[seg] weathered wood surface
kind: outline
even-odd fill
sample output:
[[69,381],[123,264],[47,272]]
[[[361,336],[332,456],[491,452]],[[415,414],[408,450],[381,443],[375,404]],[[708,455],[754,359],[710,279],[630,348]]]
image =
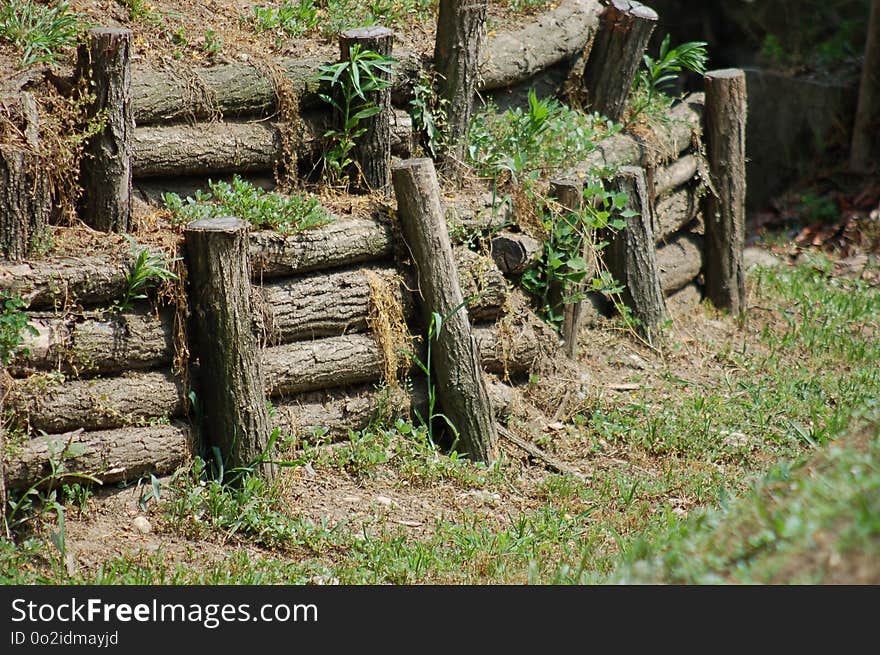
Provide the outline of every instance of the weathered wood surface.
[[[90,474],[106,484],[136,479],[149,474],[160,476],[170,474],[188,462],[192,454],[192,449],[189,429],[181,425],[174,424],[96,431],[77,431],[67,434],[33,437],[18,451],[11,455],[7,453],[5,466],[6,484],[10,489],[24,489],[46,477],[52,472],[50,461],[62,459],[64,473]],[[75,449],[84,451],[76,456],[64,457]],[[64,479],[63,474],[54,483],[61,483]]]
[[850,166],[854,171],[867,172],[878,169],[880,156],[880,90],[880,0],[872,0],[868,20],[867,35],[859,89],[859,93],[852,133],[850,157]]
[[498,233],[492,238],[491,247],[491,255],[498,268],[504,273],[510,275],[521,274],[536,264],[543,252],[543,246],[541,242],[526,234],[503,231]]
[[525,80],[554,65],[575,56],[587,45],[594,34],[602,7],[597,0],[563,0],[552,10],[542,14],[534,21],[517,30],[496,33],[488,38],[481,66],[482,90],[487,91],[508,87],[520,81]]
[[738,68],[706,72],[704,79],[706,94],[705,130],[708,163],[714,189],[706,195],[704,216],[706,225],[706,294],[716,307],[738,314],[745,313],[745,276],[743,262],[743,252],[745,243],[746,161],[746,134],[747,94],[745,73]]
[[24,92],[14,99],[0,98],[1,118],[10,122],[21,135],[22,143],[8,142],[0,143],[0,255],[11,261],[23,260],[29,255],[35,242],[47,228],[53,212],[50,183],[48,177],[41,174],[39,134],[39,118],[36,103],[31,94]]
[[168,372],[146,372],[114,377],[56,383],[38,378],[15,380],[12,386],[8,407],[12,412],[14,422],[32,433],[40,429],[48,433],[61,433],[81,428],[89,430],[141,425],[160,419],[183,416],[185,411],[184,390],[182,383]]
[[638,69],[643,65],[642,58],[646,46],[659,18],[654,10],[638,2],[627,0],[612,0],[600,16],[599,25],[586,64],[582,80],[587,102],[590,108],[615,121],[621,121]]
[[623,301],[638,321],[637,331],[650,342],[654,341],[666,316],[666,309],[660,281],[652,230],[652,211],[644,171],[636,167],[623,167],[613,181],[613,187],[618,192],[627,194],[629,199],[626,208],[635,214],[631,216],[620,216],[626,226],[621,230],[608,236],[609,245],[603,252],[603,257],[610,273],[624,288],[622,293]]
[[697,156],[692,154],[687,154],[665,166],[661,166],[655,171],[653,176],[654,186],[653,193],[655,197],[660,197],[676,188],[689,182],[695,178],[699,170],[699,165]]
[[133,369],[147,369],[169,364],[173,356],[172,317],[167,313],[158,314],[145,309],[115,314],[99,315],[67,315],[47,314],[31,316],[28,323],[37,331],[35,335],[24,333],[23,344],[17,349],[9,368],[14,375],[37,369],[56,369],[69,374],[82,375],[120,372]]
[[696,194],[696,189],[687,186],[675,190],[657,201],[654,210],[654,224],[653,229],[655,242],[660,243],[666,240],[693,221],[699,211],[699,201]]
[[607,168],[612,170],[627,165],[652,166],[677,159],[681,153],[692,145],[694,133],[701,134],[704,99],[704,93],[695,93],[688,96],[668,112],[669,122],[656,127],[650,132],[650,136],[643,135],[637,136],[627,133],[617,133],[597,143],[595,149],[569,171],[570,174],[587,176],[597,169]]
[[[207,123],[136,127],[133,138],[132,167],[134,177],[195,175],[209,175],[228,172],[257,172],[273,170],[281,154],[281,138],[278,125],[265,121],[243,122],[238,120]],[[302,126],[289,128],[287,146],[292,148],[300,160],[314,160],[323,152],[323,135],[331,125],[329,112],[321,114],[304,114]],[[390,117],[392,154],[408,157],[411,146],[412,121],[406,112],[395,110]]]
[[319,228],[307,230],[291,235],[285,235],[270,231],[252,232],[250,236],[250,251],[253,279],[287,276],[304,272],[376,260],[390,257],[393,251],[392,244],[393,236],[388,225],[369,219],[339,219]]
[[656,253],[657,268],[663,293],[668,296],[674,293],[693,281],[702,270],[704,265],[703,250],[704,241],[702,237],[688,233],[681,233],[664,245],[658,247]]
[[[419,292],[417,298],[424,324],[433,327],[436,333],[427,335],[432,341],[430,357],[440,409],[454,427],[456,440],[460,440],[460,448],[474,460],[491,463],[499,456],[496,429],[487,390],[480,367],[479,352],[471,328],[468,311],[462,291],[440,197],[440,190],[433,162],[429,159],[411,159],[395,165],[392,170],[392,179],[402,231],[415,267]],[[434,318],[439,315],[442,323],[435,323]]]
[[[319,66],[329,63],[320,57],[308,56],[282,59],[269,66],[246,63],[238,63],[193,70],[188,72],[135,66],[132,72],[132,91],[135,119],[139,126],[163,122],[211,118],[220,114],[228,117],[271,113],[276,110],[276,96],[271,67],[290,82],[301,108],[306,109],[320,105]],[[589,42],[602,7],[596,0],[565,0],[556,8],[540,15],[534,23],[514,31],[501,31],[487,36],[480,68],[481,90],[488,91],[513,85],[577,54]],[[417,79],[424,57],[415,52],[397,51],[392,90],[395,105],[403,107],[411,96],[412,80]]]
[[131,69],[132,31],[124,28],[95,28],[88,31],[86,42],[79,45],[77,66],[79,77],[87,83],[93,99],[88,108],[89,119],[103,116],[103,130],[86,141],[81,167],[81,182],[83,189],[82,216],[85,223],[101,231],[128,232],[131,213],[132,173],[131,162],[132,140],[135,127],[131,97]]
[[124,255],[108,256],[85,255],[81,257],[63,256],[18,263],[0,262],[0,289],[21,297],[30,309],[60,308],[69,303],[85,305],[99,303],[122,296],[131,262],[130,257]]
[[253,331],[247,223],[234,218],[216,218],[190,222],[185,231],[189,288],[188,293],[195,354],[199,360],[198,390],[203,422],[203,434],[209,443],[219,447],[227,467],[254,466],[256,471],[266,477],[274,476],[274,467],[266,462],[256,463],[265,454],[269,441],[269,418],[265,400],[263,367],[257,338]]

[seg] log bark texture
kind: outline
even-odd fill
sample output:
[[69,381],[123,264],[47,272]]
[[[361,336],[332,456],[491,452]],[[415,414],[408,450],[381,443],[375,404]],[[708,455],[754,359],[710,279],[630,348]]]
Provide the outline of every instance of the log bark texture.
[[31,433],[40,430],[50,433],[68,432],[80,428],[88,430],[113,428],[145,424],[152,420],[179,417],[185,413],[184,386],[168,372],[132,373],[126,376],[64,382],[60,384],[28,379],[14,381],[9,407],[13,413],[13,420]]
[[857,172],[867,172],[878,167],[878,159],[880,159],[880,111],[880,0],[872,0],[868,21],[867,36],[859,90],[859,94],[852,136],[850,158],[850,167]]
[[700,236],[688,233],[681,233],[666,244],[658,247],[656,253],[657,267],[659,272],[661,287],[664,294],[668,296],[678,291],[693,281],[700,273],[704,265],[703,254],[704,240]]
[[624,228],[610,237],[608,246],[603,255],[607,266],[614,278],[624,286],[623,301],[632,311],[633,315],[639,322],[637,329],[650,343],[654,340],[667,314],[660,281],[652,230],[651,206],[643,169],[633,167],[625,167],[620,170],[613,184],[617,191],[628,194],[629,200],[627,208],[636,215],[621,218],[626,224]]
[[[21,451],[12,456],[6,455],[6,484],[11,489],[25,489],[51,473],[50,459],[54,457],[63,459],[63,472],[93,475],[106,484],[137,479],[148,474],[160,476],[170,474],[190,460],[192,451],[189,429],[180,424],[143,427],[133,427],[100,431],[78,431],[68,434],[35,437],[25,444]],[[83,453],[64,458],[65,453],[71,454],[81,449]]]
[[706,104],[705,129],[709,168],[715,192],[710,192],[706,197],[704,217],[706,224],[706,294],[716,307],[738,314],[745,312],[745,277],[743,263],[743,253],[745,241],[745,210],[746,192],[745,145],[747,104],[746,80],[744,72],[738,69],[725,69],[706,73],[704,77],[706,92]]
[[498,233],[492,238],[491,247],[491,254],[494,261],[503,274],[514,275],[521,274],[536,264],[543,252],[543,246],[541,242],[526,234],[503,231]]
[[437,314],[443,318],[442,325],[433,325],[439,331],[434,337],[431,355],[431,365],[437,381],[437,395],[442,410],[454,426],[463,447],[470,457],[479,461],[494,462],[498,455],[497,433],[485,383],[480,370],[478,350],[473,336],[460,285],[439,194],[439,187],[432,160],[416,159],[403,162],[393,168],[392,175],[401,226],[417,271],[422,317],[429,326]]
[[[197,175],[207,175],[230,172],[253,172],[272,171],[280,156],[282,143],[279,129],[287,130],[287,146],[291,147],[299,159],[304,161],[313,160],[321,155],[323,144],[322,136],[331,125],[329,112],[322,114],[304,115],[302,129],[266,122],[239,122],[233,121],[180,125],[137,127],[134,131],[132,162],[134,177]],[[392,153],[401,156],[408,156],[411,145],[412,122],[406,112],[396,111],[390,116]]]
[[93,119],[100,115],[104,117],[104,129],[86,142],[81,169],[81,182],[84,191],[82,213],[83,220],[93,228],[103,231],[128,232],[131,211],[132,174],[131,159],[134,122],[131,95],[131,61],[132,31],[120,28],[98,28],[89,30],[86,42],[78,46],[78,76],[87,82],[94,99],[88,109],[89,118]]
[[[388,193],[390,182],[391,148],[391,75],[378,70],[376,77],[388,83],[388,88],[367,93],[365,102],[372,106],[380,108],[378,113],[361,121],[359,127],[365,130],[357,140],[352,153],[357,169],[355,184],[369,191]],[[393,32],[389,29],[379,26],[370,26],[344,31],[340,38],[341,60],[350,61],[351,49],[356,45],[360,46],[361,51],[372,51],[384,57],[391,57],[393,42]]]
[[434,52],[434,68],[438,74],[438,95],[447,102],[446,143],[442,157],[449,164],[455,166],[464,161],[466,142],[473,112],[474,97],[478,88],[479,66],[486,29],[486,18],[489,0],[440,0]]
[[269,231],[252,232],[250,236],[250,252],[253,275],[256,280],[294,275],[300,273],[389,258],[393,252],[392,244],[393,238],[390,228],[385,224],[369,219],[337,219],[327,225],[290,235]]
[[534,21],[517,30],[500,32],[488,38],[481,65],[482,91],[498,90],[528,79],[556,64],[572,58],[585,48],[595,32],[602,6],[597,0],[563,0],[556,8],[542,14]]
[[86,256],[79,257],[64,256],[19,263],[0,263],[0,289],[22,297],[30,309],[48,309],[65,307],[69,303],[87,305],[102,303],[121,296],[124,291],[131,260],[124,256]]
[[[265,401],[263,368],[257,341],[251,326],[252,311],[248,253],[247,223],[233,218],[218,218],[193,222],[186,227],[187,264],[196,351],[200,362],[199,391],[204,420],[204,429],[209,442],[219,447],[227,467],[249,466],[264,454],[269,441],[269,419]],[[275,468],[264,461],[255,469],[266,477],[272,477]]]
[[141,310],[106,316],[60,315],[54,314],[31,316],[29,323],[36,331],[37,335],[25,335],[24,340],[10,364],[10,369],[15,375],[30,370],[58,370],[79,376],[120,372],[133,369],[144,370],[169,364],[173,356],[173,342],[172,315],[165,313],[157,315],[147,310]]
[[655,242],[660,243],[666,240],[693,221],[697,216],[699,209],[699,203],[694,187],[686,186],[675,190],[656,202],[654,210],[654,223],[653,230]]
[[697,156],[692,154],[688,154],[672,162],[666,166],[661,167],[656,170],[653,177],[654,183],[653,193],[655,197],[661,197],[674,189],[687,183],[694,179],[698,173],[699,169]]
[[584,72],[583,83],[589,107],[615,121],[621,119],[637,73],[642,64],[642,58],[645,48],[658,20],[657,13],[639,2],[627,0],[612,0],[601,16],[597,30]]
[[36,104],[30,93],[21,93],[17,100],[16,117],[22,124],[20,128],[24,137],[21,143],[12,142],[0,143],[0,255],[11,261],[21,261],[30,254],[34,242],[47,229],[53,208],[49,178],[43,174],[39,156],[40,148],[38,134],[39,122]]

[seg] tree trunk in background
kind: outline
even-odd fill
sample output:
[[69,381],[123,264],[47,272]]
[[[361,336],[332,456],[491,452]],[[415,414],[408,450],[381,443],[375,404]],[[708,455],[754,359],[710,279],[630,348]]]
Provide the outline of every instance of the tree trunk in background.
[[878,167],[878,159],[880,159],[880,0],[872,0],[868,25],[868,31],[860,86],[859,97],[853,131],[850,159],[850,167],[857,172],[867,172]]
[[[269,438],[269,420],[264,389],[264,378],[257,338],[252,329],[252,309],[248,257],[248,228],[246,223],[234,218],[216,218],[191,222],[186,229],[187,262],[196,351],[200,364],[199,400],[204,417],[203,427],[207,440],[220,448],[227,468],[251,465],[265,453]],[[265,462],[256,467],[257,472],[271,478],[275,467]]]
[[93,119],[101,113],[104,117],[104,129],[88,141],[82,163],[83,209],[83,220],[93,228],[103,231],[128,232],[131,211],[132,169],[131,160],[134,125],[131,91],[131,61],[132,31],[113,27],[89,30],[87,43],[80,45],[78,53],[78,75],[88,81],[89,92],[95,95],[89,109],[89,117]]
[[651,228],[651,208],[644,171],[637,167],[623,167],[614,180],[615,191],[626,193],[630,199],[625,209],[633,211],[635,215],[623,218],[626,224],[624,228],[610,237],[605,256],[606,263],[615,280],[624,286],[623,297],[624,303],[639,322],[637,329],[649,342],[653,342],[667,314],[660,281],[653,235]]
[[[367,94],[367,102],[372,106],[377,106],[382,110],[375,115],[361,121],[359,127],[365,128],[365,132],[357,139],[353,154],[359,173],[354,184],[368,191],[375,191],[385,194],[389,191],[390,183],[391,143],[391,75],[380,72],[376,76],[387,81],[389,85],[387,89]],[[344,31],[340,38],[341,58],[346,61],[350,60],[350,52],[353,45],[360,44],[361,53],[368,50],[386,57],[391,57],[393,42],[393,32],[389,29],[378,26],[370,26]]]
[[705,254],[706,294],[716,307],[741,315],[745,310],[745,277],[743,263],[743,254],[745,239],[745,211],[746,189],[745,147],[747,104],[746,79],[743,71],[737,68],[707,72],[704,78],[706,90],[705,137],[710,173],[714,188],[705,197],[706,247]]
[[613,0],[601,16],[598,30],[584,70],[583,83],[589,107],[615,121],[619,121],[622,117],[632,86],[642,62],[643,53],[658,20],[657,12],[639,3],[627,0]]
[[455,427],[463,447],[472,459],[491,463],[498,458],[497,434],[489,398],[479,361],[479,352],[472,332],[460,285],[440,198],[440,191],[432,161],[428,159],[411,159],[394,166],[392,173],[401,226],[417,271],[423,318],[429,326],[435,313],[443,318],[442,326],[433,325],[440,333],[433,336],[431,363],[436,380],[440,408]]
[[22,261],[31,251],[34,241],[47,229],[52,210],[51,192],[48,178],[43,173],[39,158],[38,115],[36,105],[30,93],[22,93],[18,96],[20,117],[24,143],[14,143],[0,144],[0,254],[12,261]]
[[485,26],[488,4],[487,0],[440,0],[434,56],[434,67],[441,77],[437,82],[440,96],[448,101],[447,110],[448,117],[447,136],[448,140],[443,155],[444,166],[453,171],[464,158],[467,136],[473,111],[474,96],[477,91],[481,50],[485,34]]

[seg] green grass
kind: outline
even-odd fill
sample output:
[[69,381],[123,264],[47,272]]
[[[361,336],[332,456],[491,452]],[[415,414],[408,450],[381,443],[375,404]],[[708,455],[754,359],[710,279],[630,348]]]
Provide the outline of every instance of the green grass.
[[68,2],[58,2],[50,6],[41,4],[28,0],[7,0],[0,9],[0,40],[11,42],[20,54],[19,66],[25,67],[35,63],[57,63],[62,50],[75,46],[78,37],[87,26],[82,16],[71,10]]
[[[547,448],[575,448],[592,474],[588,481],[547,473],[528,483],[518,462],[507,460],[489,468],[438,451],[421,430],[404,423],[353,434],[344,445],[326,449],[319,435],[296,451],[296,466],[312,466],[319,476],[335,474],[362,485],[419,494],[478,492],[498,495],[498,504],[443,510],[417,531],[382,519],[382,512],[336,522],[317,521],[293,510],[279,489],[248,477],[237,485],[223,485],[197,470],[179,474],[174,484],[160,493],[161,532],[192,540],[192,549],[118,557],[85,574],[68,577],[41,536],[15,546],[0,542],[0,569],[14,582],[187,583],[251,583],[338,581],[342,583],[580,583],[634,581],[693,582],[811,582],[857,570],[851,562],[876,561],[880,530],[880,452],[875,425],[858,439],[845,438],[856,426],[880,417],[880,291],[864,282],[829,277],[830,262],[819,256],[805,265],[755,271],[750,280],[753,325],[731,342],[719,340],[714,354],[715,382],[688,382],[672,371],[653,377],[643,398],[624,403],[606,402],[573,418],[565,443],[547,442]],[[222,544],[224,560],[198,544]],[[54,526],[54,512],[34,519]]]
[[247,221],[256,228],[271,229],[286,233],[293,233],[327,224],[333,219],[317,198],[298,194],[285,195],[266,191],[235,175],[231,183],[221,181],[209,182],[209,192],[196,191],[195,197],[182,198],[174,193],[165,193],[164,201],[172,216],[173,223],[178,225],[209,218],[232,216]]

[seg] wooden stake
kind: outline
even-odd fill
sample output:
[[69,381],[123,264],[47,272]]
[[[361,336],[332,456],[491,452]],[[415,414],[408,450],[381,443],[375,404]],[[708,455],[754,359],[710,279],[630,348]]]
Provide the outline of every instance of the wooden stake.
[[705,262],[706,294],[716,307],[741,315],[745,309],[745,283],[743,261],[745,230],[746,175],[745,164],[745,144],[747,103],[746,80],[744,72],[738,69],[725,69],[705,73],[706,100],[705,121],[705,137],[711,178],[716,193],[711,192],[705,197],[706,247]]
[[443,412],[457,429],[462,445],[472,459],[492,463],[498,456],[497,435],[490,402],[480,366],[477,346],[472,333],[459,282],[440,198],[439,187],[433,163],[430,159],[409,159],[393,167],[392,177],[402,229],[417,270],[422,314],[427,324],[436,313],[444,319],[432,347],[431,365],[436,377],[437,393]]
[[623,301],[639,322],[637,329],[650,343],[654,341],[667,314],[659,276],[652,226],[651,207],[644,170],[638,167],[623,167],[615,178],[614,185],[617,191],[627,193],[629,200],[626,208],[635,214],[623,217],[625,227],[609,238],[609,244],[605,252],[605,261],[615,280],[624,286]]
[[[252,312],[248,254],[248,225],[244,222],[231,217],[200,220],[189,224],[185,231],[190,294],[196,350],[200,364],[199,400],[204,416],[204,435],[210,443],[219,447],[227,468],[251,465],[266,451],[269,437],[269,420],[264,391],[264,378],[257,340],[251,326]],[[274,473],[272,465],[262,464],[255,470],[270,478]]]
[[[373,116],[362,120],[359,126],[365,128],[365,132],[358,138],[354,151],[354,159],[358,167],[359,179],[355,180],[355,185],[362,187],[369,191],[377,191],[387,194],[390,188],[391,140],[391,75],[379,72],[377,76],[390,82],[387,89],[367,94],[367,103],[380,107],[381,111]],[[350,60],[351,49],[355,45],[360,45],[361,52],[369,50],[386,57],[391,57],[393,42],[393,31],[382,26],[369,26],[344,31],[340,38],[341,57],[345,60]]]
[[132,34],[131,30],[118,28],[101,28],[89,30],[87,43],[80,45],[78,53],[78,74],[89,83],[89,92],[94,94],[94,100],[90,106],[89,118],[103,116],[104,129],[87,143],[81,169],[84,192],[83,220],[97,230],[123,232],[128,232],[131,212],[131,188],[132,170],[131,159],[134,125],[131,95],[131,73],[130,69]]
[[448,140],[443,157],[445,169],[454,171],[464,158],[467,136],[473,111],[474,96],[478,88],[479,64],[484,39],[488,0],[440,0],[434,55],[434,68],[439,73],[438,86],[439,95],[447,100]]
[[622,118],[628,97],[642,60],[645,48],[658,20],[658,15],[654,10],[638,2],[626,0],[613,0],[600,17],[600,24],[584,71],[583,84],[589,106],[594,110],[618,122]]

